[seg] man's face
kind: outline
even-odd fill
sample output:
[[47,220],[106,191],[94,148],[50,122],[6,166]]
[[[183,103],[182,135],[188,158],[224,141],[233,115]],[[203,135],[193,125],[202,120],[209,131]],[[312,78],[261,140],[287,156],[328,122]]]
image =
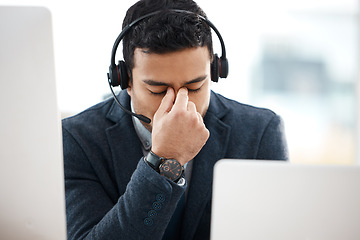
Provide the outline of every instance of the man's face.
[[148,130],[152,131],[152,125],[153,117],[166,93],[168,87],[173,88],[176,95],[180,88],[184,87],[188,89],[188,94],[189,100],[195,103],[197,111],[204,117],[209,105],[210,97],[210,57],[207,47],[198,47],[196,48],[189,48],[179,51],[164,54],[146,53],[144,49],[136,48],[134,52],[134,67],[132,70],[133,81],[129,83],[127,90],[131,98],[134,109],[137,114],[141,114],[151,119],[151,123],[147,124],[143,123]]

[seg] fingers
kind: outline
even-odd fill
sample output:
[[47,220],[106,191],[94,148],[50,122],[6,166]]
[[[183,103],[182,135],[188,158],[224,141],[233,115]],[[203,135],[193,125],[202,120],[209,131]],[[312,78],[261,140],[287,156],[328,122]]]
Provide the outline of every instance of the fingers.
[[156,115],[161,116],[172,111],[176,112],[181,111],[179,112],[185,111],[195,114],[200,122],[203,122],[203,119],[200,113],[197,112],[195,103],[191,101],[189,101],[188,95],[188,91],[186,88],[182,88],[178,91],[175,102],[174,104],[175,94],[173,88],[169,87],[166,94],[162,100],[160,105],[156,113]]
[[172,107],[174,102],[175,94],[173,89],[169,87],[166,94],[162,100],[160,105],[157,111],[157,114],[161,114],[161,115],[170,111]]
[[197,116],[199,121],[203,123],[204,123],[202,115],[198,112],[197,111]]
[[187,111],[190,112],[194,114],[196,114],[196,115],[198,119],[198,121],[203,122],[203,118],[201,114],[198,112],[197,111],[195,103],[194,103],[191,101],[189,101],[187,107]]
[[177,94],[177,96],[174,105],[175,108],[180,109],[186,110],[188,105],[188,90],[185,88],[180,88]]
[[189,101],[188,94],[188,90],[185,88],[181,88],[178,92],[173,108],[174,109],[187,110],[187,112],[191,113],[197,116],[198,120],[198,121],[203,123],[203,119],[200,113],[198,112],[197,111],[195,103],[191,101]]
[[196,106],[192,101],[188,101],[187,106],[187,110],[190,112],[196,112]]

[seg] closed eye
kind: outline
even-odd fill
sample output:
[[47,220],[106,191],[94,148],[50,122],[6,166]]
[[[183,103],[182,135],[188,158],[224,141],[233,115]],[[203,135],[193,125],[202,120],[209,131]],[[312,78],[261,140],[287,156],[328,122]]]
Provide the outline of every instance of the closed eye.
[[[154,92],[150,90],[149,90],[151,94],[158,96],[160,96],[165,95],[167,91],[166,90],[161,92]],[[197,92],[202,88],[200,87],[196,89],[192,89],[188,88],[188,92],[191,93],[195,93]]]
[[158,96],[165,95],[167,91],[166,90],[161,92],[154,92],[150,90],[149,90],[151,94]]
[[202,88],[200,87],[196,89],[192,89],[188,88],[188,92],[195,93],[197,92]]

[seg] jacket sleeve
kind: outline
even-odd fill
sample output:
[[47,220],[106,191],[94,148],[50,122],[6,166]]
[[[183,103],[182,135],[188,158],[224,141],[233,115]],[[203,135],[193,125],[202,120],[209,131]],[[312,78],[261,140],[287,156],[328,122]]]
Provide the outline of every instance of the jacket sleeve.
[[256,159],[280,160],[288,160],[289,158],[288,148],[286,140],[284,126],[283,121],[280,116],[274,114],[274,115],[264,130],[261,138],[259,147]]
[[102,185],[80,144],[74,139],[68,131],[63,128],[63,140],[64,158],[67,224],[68,239],[104,239],[108,240],[115,239],[150,239],[161,239],[180,197],[185,190],[186,186],[180,186],[172,182],[161,176],[144,162],[143,158],[133,161],[139,161],[136,169],[127,185],[125,193],[114,202],[109,195],[106,186]]

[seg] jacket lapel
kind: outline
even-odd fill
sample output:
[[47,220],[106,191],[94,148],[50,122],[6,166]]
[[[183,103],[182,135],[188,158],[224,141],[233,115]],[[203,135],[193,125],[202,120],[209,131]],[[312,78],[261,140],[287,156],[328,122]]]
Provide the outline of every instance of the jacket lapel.
[[[115,174],[115,178],[118,186],[119,196],[123,194],[125,191],[127,184],[136,168],[139,161],[142,156],[141,143],[135,131],[131,116],[127,114],[114,102],[107,115],[108,119],[116,123],[116,124],[106,129],[106,132],[110,148],[112,155],[114,171],[116,173],[122,173],[120,174]],[[130,109],[130,98],[126,92],[122,90],[118,96],[119,101],[128,109]]]
[[205,210],[206,206],[211,199],[213,175],[213,169],[214,165],[217,161],[225,156],[226,149],[228,144],[231,128],[230,126],[224,123],[221,119],[227,112],[226,106],[221,103],[213,93],[212,94],[210,105],[205,117],[204,121],[210,132],[210,136],[207,142],[203,148],[193,160],[193,167],[192,171],[189,191],[184,216],[182,228],[182,239],[192,239],[196,229]]

